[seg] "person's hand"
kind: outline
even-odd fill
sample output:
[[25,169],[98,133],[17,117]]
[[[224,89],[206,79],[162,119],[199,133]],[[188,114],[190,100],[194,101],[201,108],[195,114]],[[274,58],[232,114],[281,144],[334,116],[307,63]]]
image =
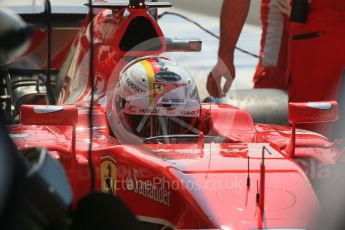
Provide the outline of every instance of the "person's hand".
[[[230,88],[235,75],[235,68],[233,63],[227,65],[223,62],[222,61],[218,61],[218,62],[214,67],[210,73],[209,73],[206,86],[207,90],[210,95],[211,96],[217,98],[224,97],[229,90]],[[223,88],[221,88],[221,82],[223,76],[225,78],[225,82]]]

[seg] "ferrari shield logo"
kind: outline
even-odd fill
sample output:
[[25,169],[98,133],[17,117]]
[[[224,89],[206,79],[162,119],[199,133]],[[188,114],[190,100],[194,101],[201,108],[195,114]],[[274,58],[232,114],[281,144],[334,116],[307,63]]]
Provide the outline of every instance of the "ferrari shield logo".
[[[180,97],[184,97],[185,95],[185,84],[175,83],[169,83],[169,84],[153,82],[153,101],[155,105],[162,97],[167,97],[165,96],[171,97],[172,100],[177,99],[175,100],[180,100],[179,96]],[[169,96],[168,94],[174,90],[174,93]],[[168,103],[171,103],[170,100]],[[163,103],[168,104],[164,102],[163,102]]]
[[162,94],[164,91],[164,85],[162,84],[156,84],[154,85],[155,89],[155,92],[158,94]]
[[109,193],[116,194],[116,176],[117,178],[116,166],[113,162],[109,160],[106,160],[101,163],[101,190],[104,192]]

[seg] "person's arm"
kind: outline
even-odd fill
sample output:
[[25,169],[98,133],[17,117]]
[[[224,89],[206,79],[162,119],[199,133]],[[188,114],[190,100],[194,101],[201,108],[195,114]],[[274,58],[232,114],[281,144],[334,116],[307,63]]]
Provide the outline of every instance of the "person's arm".
[[[220,25],[220,42],[218,54],[218,61],[216,65],[211,72],[208,77],[207,84],[207,89],[209,93],[212,97],[223,97],[228,91],[232,83],[234,76],[235,78],[234,55],[235,47],[242,29],[247,16],[249,10],[250,0],[224,0],[221,12]],[[221,80],[223,76],[226,80],[223,89],[221,89]]]

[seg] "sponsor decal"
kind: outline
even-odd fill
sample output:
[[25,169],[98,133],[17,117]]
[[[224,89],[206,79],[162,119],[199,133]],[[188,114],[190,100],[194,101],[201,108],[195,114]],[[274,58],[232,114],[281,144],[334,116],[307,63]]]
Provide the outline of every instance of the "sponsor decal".
[[167,97],[161,100],[161,103],[184,103],[185,101],[186,91],[185,84],[173,83],[162,83],[154,82],[152,87],[156,90],[153,91],[153,97],[155,105],[160,99],[163,96]]
[[140,173],[138,169],[128,167],[128,174],[126,180],[126,186],[127,190],[135,193],[146,198],[150,199],[167,207],[171,206],[170,205],[170,197],[171,193],[170,190],[165,188],[164,185],[166,182],[164,178],[162,177],[158,177],[147,179],[142,179]]
[[101,189],[103,192],[110,193],[115,195],[116,193],[116,186],[117,170],[116,165],[112,162],[114,161],[106,160],[102,162],[100,166],[101,170]]
[[199,116],[199,110],[195,110],[193,111],[183,111],[179,112],[182,114],[180,115],[187,116],[191,116],[196,117],[194,116]]
[[134,90],[136,93],[143,93],[145,90],[141,88],[128,78],[127,77],[126,82],[127,86]]
[[138,111],[141,113],[150,114],[159,114],[160,112],[160,110],[155,108],[142,108]]
[[185,100],[184,99],[172,98],[163,98],[161,101],[162,105],[163,103],[166,104],[185,104]]
[[162,71],[158,73],[155,76],[155,80],[158,81],[173,82],[177,82],[181,80],[181,76],[180,76],[177,74],[173,72],[167,71]]

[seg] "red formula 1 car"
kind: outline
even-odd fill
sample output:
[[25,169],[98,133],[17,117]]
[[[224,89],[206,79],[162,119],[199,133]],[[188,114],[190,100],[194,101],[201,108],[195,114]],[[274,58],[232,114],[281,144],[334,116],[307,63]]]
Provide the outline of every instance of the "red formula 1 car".
[[[93,17],[93,27],[91,31],[89,20],[85,21],[71,46],[70,51],[57,77],[57,104],[53,106],[39,105],[22,105],[20,111],[20,124],[8,126],[8,130],[20,151],[25,152],[37,147],[45,147],[53,157],[59,160],[64,167],[72,186],[74,203],[90,192],[91,187],[117,196],[123,200],[141,221],[151,228],[177,228],[202,229],[209,228],[232,229],[259,229],[266,228],[306,229],[311,227],[313,219],[319,209],[319,203],[307,176],[295,159],[308,158],[320,163],[331,164],[336,160],[339,152],[335,144],[316,133],[295,129],[296,123],[334,121],[337,117],[337,104],[333,102],[297,103],[289,104],[289,117],[292,127],[266,124],[254,124],[252,117],[248,112],[227,104],[200,103],[197,87],[189,74],[175,63],[158,55],[168,51],[194,51],[200,49],[200,42],[166,39],[155,20],[148,13],[148,8],[170,6],[166,3],[146,3],[142,1],[130,1],[130,5],[121,3],[94,3],[93,7],[99,12]],[[94,60],[94,79],[90,81],[90,35],[92,31],[94,40],[92,51]]]

